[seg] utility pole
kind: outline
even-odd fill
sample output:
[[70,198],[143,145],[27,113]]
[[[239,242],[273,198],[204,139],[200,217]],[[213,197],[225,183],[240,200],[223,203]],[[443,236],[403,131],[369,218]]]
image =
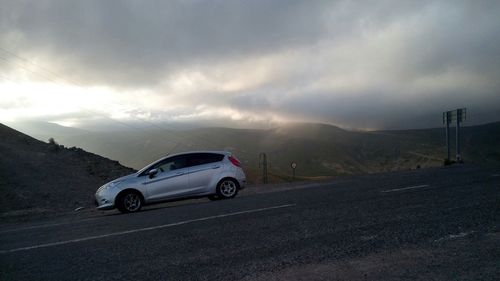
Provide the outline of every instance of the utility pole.
[[260,153],[259,158],[259,168],[262,167],[262,182],[263,184],[267,184],[268,182],[268,168],[267,157],[266,153]]

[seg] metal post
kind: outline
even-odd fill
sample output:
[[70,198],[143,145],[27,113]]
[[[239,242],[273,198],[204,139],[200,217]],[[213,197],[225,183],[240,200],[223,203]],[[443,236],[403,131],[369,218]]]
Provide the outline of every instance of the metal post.
[[267,156],[265,153],[261,153],[259,156],[259,166],[260,168],[262,162],[262,180],[263,184],[267,184],[268,180],[267,162]]
[[466,108],[461,108],[451,111],[443,112],[443,122],[446,126],[446,139],[447,153],[447,157],[445,161],[445,165],[451,164],[450,155],[450,130],[449,132],[450,123],[454,121],[453,118],[456,117],[456,163],[462,163],[463,161],[461,156],[460,143],[460,123],[466,120]]
[[291,166],[293,173],[292,181],[295,181],[295,175],[297,164],[296,162],[292,162],[291,165]]
[[456,124],[456,159],[457,163],[460,163],[461,161],[460,148],[460,123],[461,119],[462,111],[461,109],[457,109]]
[[450,141],[449,126],[451,119],[451,112],[447,112],[445,113],[446,131],[446,137],[447,155],[447,162],[451,161],[450,160]]

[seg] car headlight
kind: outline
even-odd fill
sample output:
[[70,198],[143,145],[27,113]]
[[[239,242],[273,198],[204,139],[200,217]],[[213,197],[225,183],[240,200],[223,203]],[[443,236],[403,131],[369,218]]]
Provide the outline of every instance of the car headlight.
[[117,182],[112,182],[107,185],[106,186],[107,190],[108,189],[112,188],[116,186],[121,182],[119,181],[115,181]]
[[120,183],[122,182],[120,181],[116,181],[112,182],[106,185],[105,188],[107,189],[111,189],[115,187]]
[[113,188],[117,186],[121,181],[114,181],[116,182],[111,182],[102,186],[98,189],[98,192],[104,190],[112,189]]

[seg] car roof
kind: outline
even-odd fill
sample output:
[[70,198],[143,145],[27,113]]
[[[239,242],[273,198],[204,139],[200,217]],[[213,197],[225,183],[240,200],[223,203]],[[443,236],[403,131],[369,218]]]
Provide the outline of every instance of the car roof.
[[161,159],[164,159],[170,157],[176,156],[189,154],[202,153],[212,153],[219,154],[230,155],[233,153],[226,151],[210,151],[206,150],[208,151],[189,151],[172,154],[166,156]]
[[137,174],[139,174],[141,173],[152,165],[158,162],[171,157],[183,155],[199,153],[209,153],[222,154],[227,156],[232,155],[232,153],[228,151],[210,151],[206,150],[208,151],[189,151],[181,152],[173,154],[167,155],[156,160],[147,165],[138,171]]

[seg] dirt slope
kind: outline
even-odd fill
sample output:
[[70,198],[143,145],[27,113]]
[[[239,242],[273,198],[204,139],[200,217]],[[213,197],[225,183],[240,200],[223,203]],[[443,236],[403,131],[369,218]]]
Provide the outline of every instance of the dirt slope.
[[81,206],[88,208],[93,206],[93,196],[97,188],[103,184],[118,177],[135,172],[133,169],[122,166],[118,162],[90,153],[78,148],[68,148],[55,144],[45,143],[21,133],[0,123],[0,189],[3,193],[0,197],[0,217],[26,213],[35,213],[59,211],[69,211]]

